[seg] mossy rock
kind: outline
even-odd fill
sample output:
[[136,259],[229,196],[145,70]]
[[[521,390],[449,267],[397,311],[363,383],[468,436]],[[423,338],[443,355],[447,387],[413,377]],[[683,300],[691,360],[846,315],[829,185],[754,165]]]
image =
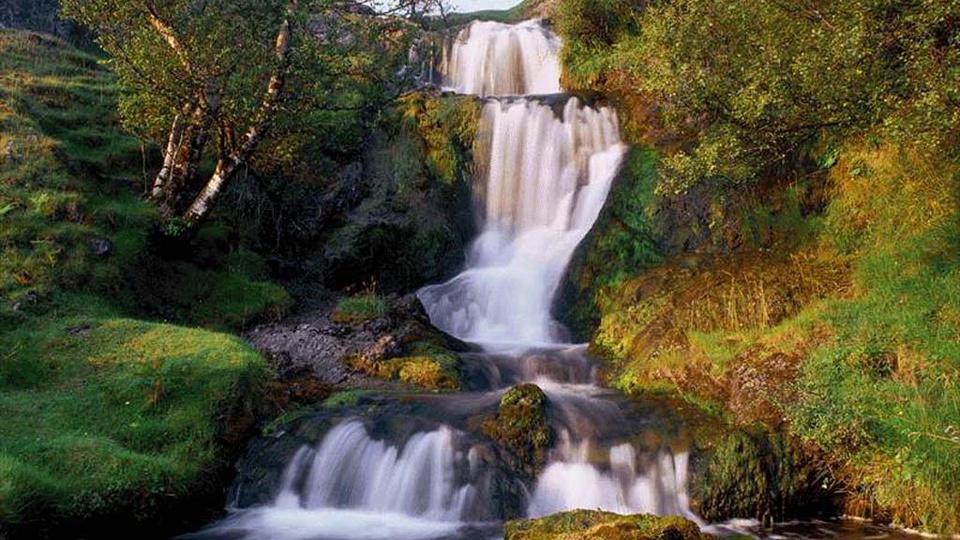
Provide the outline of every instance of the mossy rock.
[[661,517],[650,515],[634,515],[626,516],[608,512],[585,510],[575,510],[537,519],[509,521],[505,527],[505,540],[680,540],[705,540],[712,537],[701,532],[694,522],[678,516]]
[[823,486],[822,467],[801,452],[797,445],[782,434],[755,429],[735,431],[716,441],[712,447],[694,456],[692,480],[690,488],[693,508],[699,516],[709,521],[721,521],[741,517],[755,518],[764,522],[781,521],[819,514],[832,515],[836,510],[829,492]]
[[347,366],[368,376],[390,381],[398,381],[414,385],[424,389],[436,391],[445,390],[460,390],[459,375],[456,357],[451,355],[443,356],[417,356],[374,361],[358,356],[351,356],[344,360]]
[[532,477],[536,475],[546,464],[548,450],[553,442],[553,435],[547,421],[546,408],[548,401],[546,394],[535,384],[524,384],[510,389],[502,396],[497,415],[482,424],[482,432],[502,446],[513,458],[515,468]]

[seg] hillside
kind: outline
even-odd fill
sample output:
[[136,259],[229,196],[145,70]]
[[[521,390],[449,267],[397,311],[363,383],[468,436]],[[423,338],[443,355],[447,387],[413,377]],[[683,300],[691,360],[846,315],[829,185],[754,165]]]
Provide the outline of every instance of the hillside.
[[[235,328],[263,311],[282,310],[289,300],[284,290],[251,278],[259,273],[256,258],[242,252],[222,253],[221,263],[201,268],[186,259],[162,259],[150,250],[154,211],[138,198],[142,188],[140,144],[118,128],[115,79],[98,58],[79,51],[50,36],[18,31],[0,31],[0,146],[6,151],[0,170],[0,247],[3,251],[0,316],[0,536],[23,530],[52,535],[82,525],[84,529],[149,527],[157,537],[219,510],[222,476],[250,424],[249,411],[270,375],[264,361],[242,341],[216,331],[186,328],[172,323],[201,322],[210,328]],[[175,292],[179,305],[167,295],[145,292],[159,288]],[[168,511],[180,507],[183,521],[171,520]]]
[[[608,382],[628,392],[669,388],[741,425],[786,432],[820,462],[825,480],[844,502],[847,513],[940,533],[960,531],[960,401],[957,387],[960,364],[960,251],[960,168],[957,154],[960,112],[955,84],[960,68],[956,6],[941,1],[871,13],[854,3],[840,2],[811,18],[773,2],[681,2],[646,8],[646,2],[602,4],[564,0],[556,23],[564,38],[564,78],[570,88],[607,93],[619,109],[626,134],[637,145],[587,247],[581,252],[564,305],[570,319],[608,361]],[[719,520],[729,515],[703,508],[703,516]]]

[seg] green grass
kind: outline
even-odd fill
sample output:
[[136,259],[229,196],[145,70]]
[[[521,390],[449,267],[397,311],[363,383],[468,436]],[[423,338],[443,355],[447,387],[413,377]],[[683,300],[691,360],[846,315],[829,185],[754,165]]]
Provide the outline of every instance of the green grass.
[[385,301],[375,293],[369,292],[357,295],[344,297],[339,300],[335,311],[333,315],[334,322],[349,323],[360,323],[374,319],[382,316],[386,313],[387,307]]
[[[291,302],[285,290],[266,281],[267,271],[262,257],[237,247],[220,225],[213,222],[177,253],[180,259],[160,255],[151,239],[158,220],[156,211],[141,199],[143,176],[139,142],[122,130],[116,110],[118,90],[113,75],[98,58],[76,50],[53,38],[26,32],[0,32],[0,152],[12,140],[17,158],[11,163],[0,156],[0,525],[0,537],[9,525],[24,528],[26,536],[74,523],[86,525],[111,518],[127,523],[154,522],[173,506],[200,498],[221,493],[220,479],[239,436],[232,424],[233,410],[254,407],[262,384],[271,376],[262,357],[238,339],[226,334],[168,323],[201,325],[218,330],[240,329],[262,315],[280,315]],[[88,246],[96,238],[112,242],[111,254],[99,258]]]
[[847,460],[862,478],[867,494],[891,508],[895,517],[905,524],[943,533],[960,531],[960,420],[960,270],[957,190],[960,170],[943,156],[920,155],[911,150],[884,148],[876,150],[855,148],[848,152],[847,163],[837,174],[843,189],[827,211],[831,244],[857,258],[855,280],[859,293],[854,299],[835,301],[825,318],[837,334],[835,342],[819,349],[807,363],[798,384],[803,399],[786,407],[797,433]]
[[47,314],[26,316],[16,330],[0,334],[0,505],[0,519],[16,524],[50,524],[62,519],[117,513],[147,515],[167,497],[184,497],[214,481],[226,463],[219,440],[228,428],[224,412],[236,402],[253,397],[270,375],[264,360],[244,343],[228,335],[125,318],[95,296],[61,296]]

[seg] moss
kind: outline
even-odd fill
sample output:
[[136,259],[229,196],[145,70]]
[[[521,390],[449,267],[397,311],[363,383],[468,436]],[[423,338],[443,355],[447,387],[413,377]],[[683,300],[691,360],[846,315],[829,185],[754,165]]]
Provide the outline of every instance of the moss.
[[553,435],[546,417],[547,395],[535,384],[524,384],[510,389],[502,395],[497,414],[482,424],[482,432],[502,446],[513,458],[515,467],[530,477],[534,477],[546,465],[547,453],[553,442]]
[[445,97],[434,91],[419,91],[405,95],[390,114],[385,115],[364,156],[364,183],[369,193],[367,197],[340,225],[330,232],[324,248],[324,274],[329,286],[336,288],[359,288],[375,282],[379,291],[405,293],[432,282],[442,281],[462,264],[464,247],[474,231],[475,225],[472,211],[473,145],[479,120],[480,105],[471,97]]
[[239,340],[226,335],[123,318],[97,298],[88,297],[58,297],[56,309],[47,314],[29,317],[17,331],[0,335],[0,350],[5,351],[0,366],[0,433],[0,519],[17,526],[53,528],[75,520],[96,520],[103,515],[121,515],[133,520],[155,520],[176,498],[215,493],[220,474],[230,463],[231,455],[224,443],[238,444],[236,431],[246,422],[237,416],[254,404],[270,374],[263,358]]
[[370,376],[390,381],[398,381],[417,386],[427,390],[439,391],[460,389],[458,362],[454,356],[452,360],[448,354],[441,355],[404,357],[380,360],[370,360],[357,356],[348,357],[345,361],[350,368]]
[[627,516],[605,512],[589,510],[577,510],[557,514],[543,518],[508,522],[505,527],[505,540],[682,540],[705,540],[711,536],[701,533],[697,524],[679,516],[661,517],[650,515],[631,515]]
[[764,523],[779,522],[798,515],[817,515],[834,511],[832,495],[822,476],[822,463],[815,463],[805,457],[796,444],[783,435],[754,428],[727,433],[694,456],[691,488],[692,506],[699,516],[708,521],[717,522],[739,517],[751,517]]
[[558,306],[560,316],[581,339],[589,339],[598,326],[600,317],[599,291],[602,287],[614,284],[660,262],[663,256],[660,238],[656,230],[656,199],[655,194],[657,153],[650,149],[637,146],[630,151],[608,197],[606,205],[591,232],[579,247],[567,272]]

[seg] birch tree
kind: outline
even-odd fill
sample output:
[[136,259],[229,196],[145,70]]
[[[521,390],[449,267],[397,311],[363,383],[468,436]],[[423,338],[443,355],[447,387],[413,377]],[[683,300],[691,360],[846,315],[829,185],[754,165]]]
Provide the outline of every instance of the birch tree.
[[[374,78],[384,75],[383,65],[396,60],[412,38],[410,25],[403,26],[397,17],[382,16],[365,3],[340,0],[62,0],[63,13],[92,29],[100,46],[108,53],[123,90],[120,105],[125,124],[143,139],[156,141],[164,158],[153,180],[149,195],[165,216],[190,228],[207,217],[230,181],[248,162],[281,117],[303,113],[304,107],[337,107],[334,94],[350,80],[385,85]],[[390,11],[407,8],[412,0],[390,7]],[[392,40],[387,55],[382,42]]]

